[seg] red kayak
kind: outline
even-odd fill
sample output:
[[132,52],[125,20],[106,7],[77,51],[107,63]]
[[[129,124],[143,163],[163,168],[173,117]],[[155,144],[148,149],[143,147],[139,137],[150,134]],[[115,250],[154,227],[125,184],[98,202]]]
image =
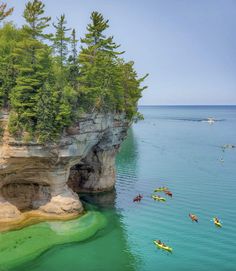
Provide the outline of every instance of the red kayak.
[[143,197],[141,194],[137,195],[133,200],[133,202],[140,202]]

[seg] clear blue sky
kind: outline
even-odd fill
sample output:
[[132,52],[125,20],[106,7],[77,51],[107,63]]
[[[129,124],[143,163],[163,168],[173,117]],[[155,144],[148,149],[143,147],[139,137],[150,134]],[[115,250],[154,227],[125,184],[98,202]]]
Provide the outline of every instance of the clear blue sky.
[[[144,93],[140,103],[141,104],[236,104],[236,0],[44,0],[47,12],[55,20],[60,14],[65,13],[69,26],[76,28],[80,36],[84,34],[86,25],[89,21],[89,16],[92,11],[96,10],[103,13],[106,18],[110,19],[110,33],[114,35],[116,42],[122,44],[122,50],[126,50],[125,59],[135,60],[136,68],[140,75],[147,73],[151,74],[146,82],[149,87]],[[19,25],[23,23],[22,14],[26,0],[7,0],[8,5],[16,7],[14,13],[10,18]]]

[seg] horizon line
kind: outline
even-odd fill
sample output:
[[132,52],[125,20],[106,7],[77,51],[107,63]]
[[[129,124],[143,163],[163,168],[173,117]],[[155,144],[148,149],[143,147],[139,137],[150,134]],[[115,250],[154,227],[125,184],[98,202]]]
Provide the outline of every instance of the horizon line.
[[236,104],[139,104],[141,105],[137,105],[140,106],[236,106]]

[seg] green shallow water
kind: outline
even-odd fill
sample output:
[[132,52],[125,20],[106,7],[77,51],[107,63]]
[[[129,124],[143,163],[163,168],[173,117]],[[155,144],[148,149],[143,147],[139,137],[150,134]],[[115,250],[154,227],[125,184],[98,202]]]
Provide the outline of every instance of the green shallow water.
[[23,229],[0,234],[0,267],[4,270],[9,267],[16,266],[20,264],[36,258],[38,255],[56,245],[82,241],[91,237],[98,231],[105,227],[106,223],[106,219],[100,212],[90,211],[80,218],[64,222],[45,222],[23,228]]
[[[117,182],[115,192],[98,195],[81,195],[82,200],[93,206],[95,213],[91,213],[91,221],[88,216],[83,225],[76,224],[70,228],[68,222],[55,223],[53,227],[51,223],[42,223],[17,231],[1,235],[0,248],[6,249],[0,251],[0,263],[4,263],[4,270],[17,271],[53,271],[63,270],[72,271],[76,270],[89,271],[150,271],[154,270],[177,271],[189,270],[198,271],[236,271],[236,265],[236,165],[236,149],[222,150],[221,146],[225,144],[236,144],[236,107],[145,107],[140,110],[144,114],[145,120],[134,125],[117,158]],[[163,203],[153,201],[150,196],[155,188],[163,185],[168,186],[173,193],[173,198]],[[160,239],[173,248],[173,254],[169,254],[156,248],[153,244],[153,239]],[[223,222],[223,229],[216,228],[211,220],[213,216],[218,216]],[[145,196],[142,201],[138,204],[132,202],[133,197],[140,192]],[[197,214],[199,218],[199,223],[192,223],[187,215],[191,212]],[[219,120],[212,125],[202,121],[208,117],[213,117]],[[18,239],[18,249],[13,247]],[[92,223],[94,215],[98,218]]]
[[97,270],[113,270],[117,271],[128,270],[135,270],[135,260],[127,248],[123,232],[120,226],[119,217],[111,210],[104,210],[103,214],[110,223],[96,234],[90,238],[82,242],[76,242],[54,247],[41,255],[41,256],[34,260],[24,264],[12,270],[18,271],[29,270],[39,271],[40,270],[48,270],[52,271],[65,270],[86,270],[90,271]]

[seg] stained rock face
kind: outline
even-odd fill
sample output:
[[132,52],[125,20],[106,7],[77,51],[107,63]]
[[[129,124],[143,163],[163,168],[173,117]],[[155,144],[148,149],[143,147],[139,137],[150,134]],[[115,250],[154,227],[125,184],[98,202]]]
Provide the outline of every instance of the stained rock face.
[[77,122],[74,126],[67,129],[64,133],[59,143],[45,146],[33,142],[25,143],[10,137],[6,127],[0,149],[0,224],[18,221],[25,219],[25,214],[29,211],[32,216],[42,216],[55,218],[75,216],[83,211],[82,205],[76,192],[85,191],[96,192],[109,190],[113,188],[115,183],[115,156],[120,146],[126,135],[130,123],[126,119],[124,114],[95,114],[91,115],[86,115]]
[[81,163],[76,165],[71,169],[68,183],[69,187],[71,187],[73,191],[80,192],[95,192],[106,191],[110,190],[114,187],[115,183],[115,157],[117,150],[117,146],[115,146],[108,150],[102,150],[92,149],[89,153],[85,158],[81,160]]

